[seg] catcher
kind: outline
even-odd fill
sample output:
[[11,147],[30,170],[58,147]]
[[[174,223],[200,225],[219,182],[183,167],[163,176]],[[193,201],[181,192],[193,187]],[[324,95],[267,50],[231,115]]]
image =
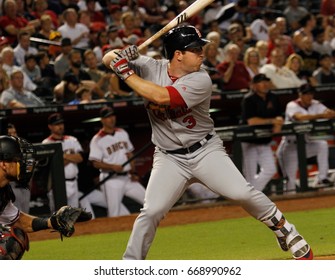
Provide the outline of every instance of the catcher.
[[48,218],[44,218],[32,216],[20,211],[13,203],[16,199],[9,182],[15,181],[23,187],[27,188],[35,167],[35,150],[32,144],[22,138],[11,136],[0,136],[0,259],[21,259],[25,251],[29,251],[29,242],[27,233],[48,229],[53,229],[59,232],[62,240],[63,236],[70,237],[74,232],[74,225],[76,222],[87,221],[92,218],[92,214],[80,208],[76,208],[68,206],[63,206]]

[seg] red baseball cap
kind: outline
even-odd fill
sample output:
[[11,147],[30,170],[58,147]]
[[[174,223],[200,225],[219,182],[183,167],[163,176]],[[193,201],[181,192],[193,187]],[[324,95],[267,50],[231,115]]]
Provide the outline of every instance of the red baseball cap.
[[9,40],[7,38],[3,36],[1,36],[0,39],[0,46],[2,46],[8,44],[9,44]]

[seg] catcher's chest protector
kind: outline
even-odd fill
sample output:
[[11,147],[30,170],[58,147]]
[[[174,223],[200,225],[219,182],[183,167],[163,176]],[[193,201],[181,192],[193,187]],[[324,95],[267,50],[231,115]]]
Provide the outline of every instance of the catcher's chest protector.
[[0,260],[17,260],[21,259],[25,251],[29,251],[29,240],[27,234],[21,229],[17,227],[9,227],[0,225]]

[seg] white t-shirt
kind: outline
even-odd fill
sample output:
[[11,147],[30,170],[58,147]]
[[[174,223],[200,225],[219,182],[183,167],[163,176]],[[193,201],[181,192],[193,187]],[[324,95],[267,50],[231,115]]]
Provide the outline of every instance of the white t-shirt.
[[267,41],[269,40],[268,31],[268,26],[263,19],[256,19],[251,23],[250,28],[252,32],[254,41],[255,40],[258,41],[260,40]]
[[275,66],[274,64],[266,64],[260,68],[260,73],[264,73],[267,77],[271,79],[271,81],[277,89],[290,88],[296,88],[301,86],[301,85],[305,82],[300,79],[297,76],[293,71],[284,66],[280,68]]
[[[90,31],[87,26],[81,23],[76,23],[75,27],[74,28],[70,27],[66,22],[65,24],[61,25],[58,29],[62,36],[62,38],[70,38],[72,42],[77,38],[83,33],[85,33],[89,34]],[[89,47],[89,38],[88,36],[84,38],[83,38],[75,45],[72,46],[74,47],[81,48],[85,48]]]

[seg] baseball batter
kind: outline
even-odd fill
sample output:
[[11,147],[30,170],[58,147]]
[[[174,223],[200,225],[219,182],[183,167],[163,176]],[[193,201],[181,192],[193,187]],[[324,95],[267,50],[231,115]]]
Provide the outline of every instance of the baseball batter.
[[[82,162],[83,158],[81,154],[83,151],[82,147],[78,140],[73,136],[68,135],[64,135],[64,120],[61,114],[57,113],[53,113],[48,118],[48,127],[51,133],[47,138],[42,141],[43,144],[48,143],[60,143],[62,144],[64,163],[64,168],[66,188],[66,193],[67,197],[68,205],[75,207],[79,207],[79,196],[78,183],[77,179],[79,171],[78,167],[78,163]],[[54,202],[51,190],[48,195],[49,196],[51,212],[55,211],[54,210]]]
[[147,187],[144,206],[136,220],[123,258],[128,260],[145,259],[152,243],[159,223],[184,192],[188,181],[195,178],[204,183],[209,189],[231,200],[238,202],[248,213],[268,226],[275,234],[282,250],[290,251],[295,259],[311,259],[313,254],[311,248],[302,236],[298,233],[293,224],[289,223],[273,202],[266,196],[247,182],[233,163],[227,154],[220,138],[215,132],[213,121],[210,117],[209,112],[212,90],[212,83],[206,71],[200,68],[204,58],[203,47],[208,41],[202,38],[198,30],[192,26],[180,26],[169,31],[163,39],[165,53],[167,60],[157,60],[144,56],[139,55],[135,46],[131,46],[121,51],[117,49],[106,54],[103,59],[104,64],[108,66],[136,92],[143,97],[152,127],[152,141],[156,145],[151,175]]
[[[286,122],[292,122],[308,120],[325,119],[335,118],[335,111],[331,110],[317,100],[313,99],[315,90],[314,88],[306,84],[300,87],[299,92],[299,98],[288,103],[286,107],[285,118]],[[295,182],[298,169],[298,159],[296,139],[296,135],[289,135],[283,137],[277,150],[278,161],[284,176],[288,178],[286,190],[291,193],[296,191],[296,187]],[[313,156],[317,156],[318,174],[316,184],[325,187],[333,185],[335,183],[329,181],[328,176],[329,165],[328,154],[328,144],[326,140],[312,140],[307,134],[305,138],[306,144],[306,157],[308,158]]]
[[144,187],[138,182],[138,177],[136,174],[134,161],[124,166],[122,166],[132,155],[134,148],[127,132],[123,129],[115,127],[116,121],[116,117],[112,108],[110,107],[103,107],[100,111],[100,115],[103,128],[91,139],[90,146],[89,160],[92,161],[94,167],[100,169],[100,180],[102,180],[108,176],[110,172],[115,172],[114,176],[113,176],[102,185],[102,190],[105,195],[107,203],[107,213],[108,217],[121,216],[130,214],[129,210],[122,204],[123,197],[126,196],[143,205],[144,201],[145,191]]

